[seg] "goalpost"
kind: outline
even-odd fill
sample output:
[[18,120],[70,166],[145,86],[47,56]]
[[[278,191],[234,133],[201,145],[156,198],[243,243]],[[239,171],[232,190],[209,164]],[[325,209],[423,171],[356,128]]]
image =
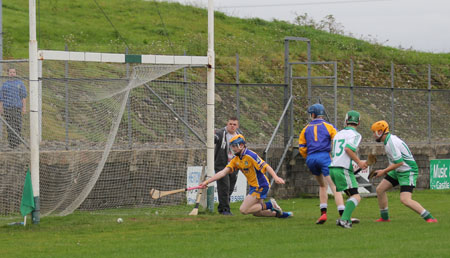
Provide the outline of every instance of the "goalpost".
[[[38,50],[36,36],[35,0],[29,0],[30,30],[29,66],[30,108],[30,167],[36,208],[32,215],[33,223],[39,223],[41,213],[67,215],[82,205],[86,209],[136,206],[146,205],[159,206],[166,204],[180,204],[180,196],[152,202],[148,191],[156,184],[155,180],[168,190],[186,184],[186,175],[168,178],[167,173],[185,171],[189,165],[202,163],[204,146],[206,147],[207,175],[211,177],[214,173],[214,75],[213,0],[208,0],[208,56],[127,55],[123,54]],[[187,94],[180,98],[181,85],[186,85],[185,69],[193,70]],[[39,60],[43,61],[42,76],[42,110],[39,107]],[[194,71],[198,67],[207,67],[207,88],[203,88],[201,71]],[[131,76],[124,75],[123,65],[134,65]],[[68,64],[77,71],[73,74],[62,76]],[[184,98],[184,116],[180,116],[179,101]],[[42,133],[39,129],[39,111],[43,111]],[[109,80],[88,77],[89,73],[93,73]],[[102,196],[109,188],[111,196]],[[213,194],[213,188],[209,187],[207,195]],[[169,115],[161,113],[161,108],[166,109]],[[170,163],[169,159],[183,164]],[[206,119],[204,115],[202,108],[206,108]],[[45,117],[48,113],[55,117]],[[39,174],[46,176],[40,180]],[[45,148],[44,154],[40,148]]]

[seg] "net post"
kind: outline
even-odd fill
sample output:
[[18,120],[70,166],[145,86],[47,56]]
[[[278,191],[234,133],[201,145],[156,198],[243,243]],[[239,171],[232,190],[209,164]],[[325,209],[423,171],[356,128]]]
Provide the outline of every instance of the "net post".
[[37,208],[32,213],[32,218],[33,224],[39,224],[40,220],[40,212],[38,207],[40,207],[39,189],[39,112],[39,100],[38,69],[38,47],[36,37],[36,2],[32,0],[29,0],[29,64],[30,106],[30,166],[33,190],[33,195],[35,199],[35,204]]
[[[211,178],[214,174],[214,124],[215,116],[214,118],[215,86],[215,64],[214,41],[214,7],[213,0],[208,0],[208,50],[207,54],[208,58],[207,81],[207,177]],[[212,213],[214,209],[214,186],[210,186],[207,192],[208,208]]]

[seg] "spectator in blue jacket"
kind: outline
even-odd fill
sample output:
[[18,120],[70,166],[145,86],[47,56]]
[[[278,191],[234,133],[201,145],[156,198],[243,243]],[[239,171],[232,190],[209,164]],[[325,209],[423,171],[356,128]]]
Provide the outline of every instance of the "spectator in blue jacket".
[[9,79],[4,83],[0,89],[0,112],[3,113],[7,124],[8,140],[9,146],[14,149],[21,143],[20,139],[22,126],[22,115],[26,113],[26,102],[27,92],[26,88],[24,84],[21,80],[17,78],[16,69],[12,68],[9,68],[8,73]]

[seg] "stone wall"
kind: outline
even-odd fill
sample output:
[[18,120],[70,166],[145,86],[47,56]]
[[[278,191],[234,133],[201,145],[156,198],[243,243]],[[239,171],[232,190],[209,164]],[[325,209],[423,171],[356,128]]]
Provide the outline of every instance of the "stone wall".
[[[148,193],[149,189],[156,186],[172,189],[182,187],[171,180],[154,180],[156,178],[163,178],[168,174],[166,160],[176,160],[176,167],[171,166],[171,176],[178,177],[179,182],[186,182],[186,166],[199,165],[205,160],[205,151],[191,149],[163,150],[148,149],[150,150],[113,150],[95,186],[80,208],[85,209],[100,209],[116,207],[132,207],[154,205]],[[67,189],[60,189],[62,185],[71,186],[70,182],[75,180],[76,174],[74,168],[83,164],[74,164],[74,160],[80,160],[82,155],[95,155],[96,151],[57,151],[41,153],[40,165],[41,189],[41,204],[46,204],[43,199],[57,201]],[[3,165],[0,169],[0,215],[18,211],[29,153],[5,153],[0,156],[0,161]],[[278,174],[287,181],[285,185],[274,185],[270,194],[278,198],[289,198],[298,197],[303,194],[318,195],[318,184],[306,167],[305,159],[300,156],[297,148],[292,148]],[[442,145],[410,144],[409,146],[419,166],[419,176],[417,184],[418,189],[429,189],[429,160],[434,159],[450,159],[450,145]],[[384,168],[388,165],[382,144],[360,145],[359,155],[366,158],[369,153],[376,154],[378,159],[374,169]],[[271,156],[265,160],[275,169],[283,149],[271,149]],[[251,148],[261,156],[264,148]],[[378,184],[380,179],[373,183]],[[161,206],[165,203],[157,203]],[[164,181],[165,186],[160,184]]]
[[[273,193],[279,198],[290,198],[297,197],[303,194],[307,194],[318,195],[319,188],[317,183],[312,175],[307,168],[305,160],[298,152],[298,148],[292,148],[290,155],[281,172],[281,176],[286,179],[286,185],[283,187],[275,186]],[[435,159],[450,159],[450,146],[447,144],[409,144],[409,147],[414,156],[419,168],[419,175],[417,183],[417,189],[429,189],[430,169],[430,160]],[[364,144],[359,147],[358,152],[363,159],[367,158],[367,154],[374,153],[377,157],[377,162],[374,166],[374,169],[380,169],[385,168],[388,164],[387,158],[384,152],[384,145],[380,144]],[[374,185],[378,185],[381,179],[374,179]]]

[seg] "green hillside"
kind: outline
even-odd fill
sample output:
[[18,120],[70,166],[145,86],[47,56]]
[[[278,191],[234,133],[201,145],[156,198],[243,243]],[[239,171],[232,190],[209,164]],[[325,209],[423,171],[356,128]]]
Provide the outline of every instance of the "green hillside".
[[[207,50],[207,10],[173,3],[138,0],[74,0],[70,1],[40,0],[38,4],[38,43],[40,49],[63,50],[67,43],[69,50],[123,53],[128,46],[130,54],[164,54],[183,55],[185,51],[189,55],[205,55]],[[240,56],[240,81],[244,83],[248,82],[283,83],[283,70],[284,36],[306,37],[312,40],[312,60],[330,61],[337,60],[345,61],[338,71],[348,71],[348,62],[351,58],[375,67],[389,67],[391,61],[397,64],[409,65],[428,64],[435,66],[450,64],[450,54],[438,54],[426,53],[409,50],[401,50],[370,43],[345,36],[332,34],[307,27],[298,26],[282,21],[274,21],[270,22],[259,19],[242,19],[228,16],[216,11],[215,18],[215,44],[217,71],[216,80],[220,82],[234,82],[236,53]],[[28,58],[28,0],[4,0],[3,5],[4,57],[9,59]],[[306,44],[294,44],[291,49],[292,60],[304,61],[306,57]],[[448,87],[448,83],[438,83],[440,89]],[[343,80],[341,84],[349,84]],[[357,77],[354,84],[358,85]],[[348,77],[344,72],[343,78]]]
[[[310,38],[313,61],[337,61],[338,86],[349,86],[351,81],[350,62],[354,61],[354,85],[391,88],[391,63],[395,66],[395,88],[415,88],[426,89],[428,85],[428,65],[431,65],[431,89],[450,89],[450,54],[436,54],[388,47],[341,35],[333,34],[283,21],[267,21],[259,19],[242,19],[215,12],[216,82],[234,83],[236,79],[236,54],[239,55],[239,79],[241,83],[284,83],[284,38],[289,36]],[[129,54],[190,55],[207,55],[207,10],[195,7],[172,3],[138,0],[75,0],[71,1],[39,0],[38,5],[37,28],[39,49],[64,50],[66,45],[72,51],[123,53],[128,49]],[[272,134],[283,109],[283,88],[242,87],[240,91],[240,117],[243,131],[250,137],[249,142],[267,142]],[[4,53],[6,59],[28,58],[28,0],[5,0],[3,5]],[[425,105],[427,98],[421,93],[408,94],[401,92],[396,94],[396,128],[401,132],[409,132],[411,124],[418,125],[409,140],[424,141],[428,125],[427,110]],[[356,108],[363,114],[365,127],[378,119],[391,120],[390,109],[391,91],[365,93],[355,100]],[[236,87],[216,87],[216,127],[220,127],[230,114],[236,114]],[[305,82],[294,84],[293,94],[296,96],[294,110],[295,115],[294,128],[295,135],[307,121],[304,111],[307,107]],[[52,124],[63,124],[64,107],[44,103],[52,121],[45,124],[47,131],[52,133],[50,139],[63,138],[65,129]],[[307,45],[301,42],[291,42],[290,61],[306,61]],[[433,96],[433,105],[431,112],[442,112],[450,109],[447,95],[436,92]],[[340,89],[337,118],[340,122],[350,107],[349,92]],[[433,137],[437,140],[450,138],[444,125],[432,120]],[[330,89],[321,92],[312,92],[314,98],[320,96],[332,115],[333,99]],[[332,75],[333,66],[313,66],[312,76]],[[92,73],[108,78],[117,73],[112,70],[103,70]],[[293,70],[297,76],[306,76],[306,65]],[[315,80],[312,85],[333,85],[331,80]],[[51,69],[50,75],[62,74],[65,69]],[[83,63],[84,77],[89,73],[89,66]],[[363,129],[369,135],[370,130]],[[370,141],[370,135],[364,137]]]

